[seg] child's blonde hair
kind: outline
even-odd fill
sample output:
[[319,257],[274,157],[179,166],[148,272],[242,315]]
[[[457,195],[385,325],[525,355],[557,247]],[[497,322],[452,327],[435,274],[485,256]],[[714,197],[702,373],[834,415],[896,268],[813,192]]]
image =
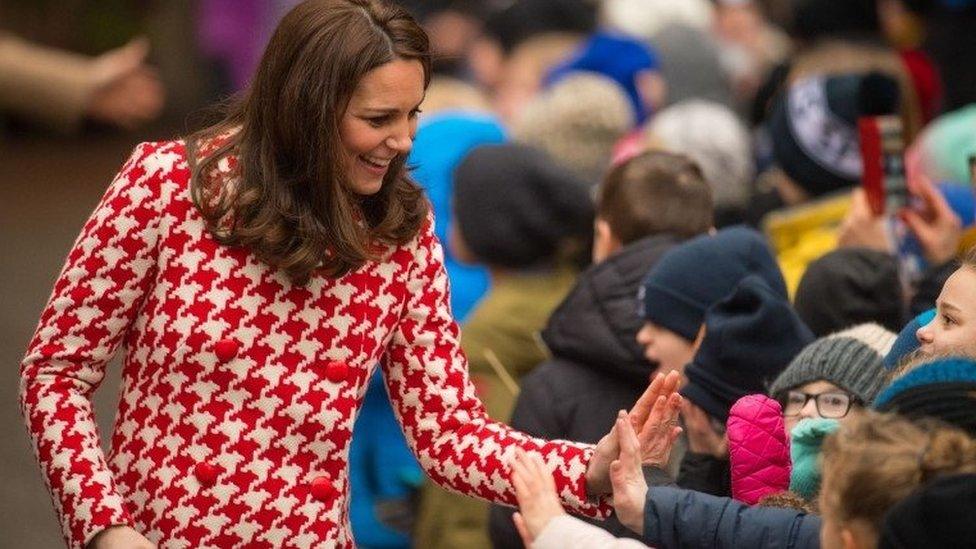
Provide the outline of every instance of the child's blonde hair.
[[976,441],[960,430],[937,422],[914,423],[894,415],[867,411],[845,421],[837,432],[826,438],[823,449],[823,483],[820,506],[821,512],[843,524],[859,518],[879,530],[884,515],[893,505],[939,475],[976,472]]

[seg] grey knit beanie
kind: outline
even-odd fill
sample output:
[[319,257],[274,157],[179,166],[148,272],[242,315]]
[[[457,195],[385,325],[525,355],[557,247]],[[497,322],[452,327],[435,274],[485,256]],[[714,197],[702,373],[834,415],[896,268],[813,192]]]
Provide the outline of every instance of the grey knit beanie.
[[803,349],[771,385],[769,393],[775,397],[786,391],[811,382],[822,380],[833,384],[847,391],[864,403],[870,403],[881,389],[887,376],[883,364],[883,358],[893,345],[896,335],[875,323],[866,323],[820,338]]

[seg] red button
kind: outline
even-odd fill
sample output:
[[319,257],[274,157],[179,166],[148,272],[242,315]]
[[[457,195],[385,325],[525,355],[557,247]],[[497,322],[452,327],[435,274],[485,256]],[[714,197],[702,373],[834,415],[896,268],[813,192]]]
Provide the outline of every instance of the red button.
[[320,476],[313,479],[311,486],[311,495],[317,500],[323,502],[328,502],[334,500],[338,494],[338,492],[328,476]]
[[326,365],[325,374],[328,380],[334,383],[337,383],[346,380],[349,372],[349,368],[344,362],[330,362]]
[[239,342],[231,338],[227,338],[219,341],[215,344],[214,349],[216,355],[220,362],[224,363],[228,362],[236,357],[240,346]]
[[218,467],[208,463],[201,462],[196,465],[194,469],[194,473],[199,482],[203,485],[208,487],[214,485],[214,484],[219,473]]

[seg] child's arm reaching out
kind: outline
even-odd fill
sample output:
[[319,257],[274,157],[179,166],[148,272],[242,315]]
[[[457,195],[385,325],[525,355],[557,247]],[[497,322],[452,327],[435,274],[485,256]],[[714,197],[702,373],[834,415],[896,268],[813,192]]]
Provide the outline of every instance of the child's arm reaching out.
[[[512,480],[520,510],[514,514],[513,519],[526,547],[536,549],[575,547],[586,549],[631,549],[648,547],[638,541],[629,539],[619,539],[601,529],[569,516],[563,510],[558,500],[552,475],[538,456],[517,450],[512,467]],[[630,423],[624,418],[623,423]]]

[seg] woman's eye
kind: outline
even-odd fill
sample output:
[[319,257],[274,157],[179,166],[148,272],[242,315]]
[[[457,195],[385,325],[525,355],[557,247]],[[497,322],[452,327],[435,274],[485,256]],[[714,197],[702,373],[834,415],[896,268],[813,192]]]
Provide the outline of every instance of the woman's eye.
[[955,324],[955,322],[953,318],[947,315],[942,314],[943,325],[948,325]]
[[414,110],[410,112],[410,118],[412,119],[417,118],[420,113],[422,113],[422,109],[414,109]]

